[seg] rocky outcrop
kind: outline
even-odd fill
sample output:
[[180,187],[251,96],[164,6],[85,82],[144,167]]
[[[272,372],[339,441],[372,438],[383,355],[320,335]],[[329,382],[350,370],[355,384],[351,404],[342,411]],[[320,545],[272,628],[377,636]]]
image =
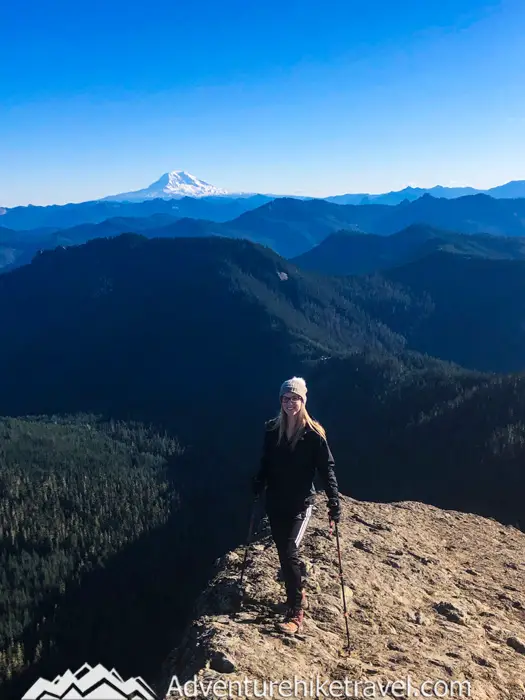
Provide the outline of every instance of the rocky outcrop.
[[[416,502],[370,503],[343,497],[343,517],[339,529],[350,638],[348,649],[335,535],[329,533],[325,507],[320,498],[300,549],[307,573],[308,608],[303,629],[295,638],[278,634],[274,623],[281,618],[275,607],[285,596],[278,574],[277,553],[267,530],[261,528],[251,548],[244,580],[245,597],[241,611],[238,605],[238,585],[244,549],[233,550],[217,562],[217,572],[197,602],[195,617],[180,645],[166,661],[158,688],[164,698],[171,685],[172,697],[181,696],[174,686],[196,678],[203,682],[197,695],[204,698],[207,681],[265,681],[313,681],[314,686],[295,685],[305,695],[322,679],[348,684],[335,687],[350,697],[417,697],[470,697],[478,700],[521,699],[525,697],[525,533],[478,515],[443,510]],[[254,697],[254,686],[244,686],[244,696]]]

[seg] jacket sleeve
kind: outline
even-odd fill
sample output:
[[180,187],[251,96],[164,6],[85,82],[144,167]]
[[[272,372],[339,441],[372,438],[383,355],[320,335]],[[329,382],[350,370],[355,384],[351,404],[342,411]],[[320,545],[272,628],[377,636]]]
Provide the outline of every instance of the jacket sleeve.
[[339,503],[338,485],[334,469],[335,462],[327,441],[319,435],[318,442],[316,468],[321,480],[322,485],[330,502]]

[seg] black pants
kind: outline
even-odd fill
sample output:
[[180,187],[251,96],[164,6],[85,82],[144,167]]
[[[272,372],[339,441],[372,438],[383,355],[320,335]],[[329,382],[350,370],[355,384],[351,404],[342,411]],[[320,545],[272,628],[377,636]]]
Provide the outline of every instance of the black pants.
[[289,514],[277,512],[267,512],[273,538],[276,545],[286,588],[287,598],[287,604],[291,607],[298,609],[301,603],[301,594],[303,583],[298,548],[303,537],[312,513],[312,506],[297,514]]

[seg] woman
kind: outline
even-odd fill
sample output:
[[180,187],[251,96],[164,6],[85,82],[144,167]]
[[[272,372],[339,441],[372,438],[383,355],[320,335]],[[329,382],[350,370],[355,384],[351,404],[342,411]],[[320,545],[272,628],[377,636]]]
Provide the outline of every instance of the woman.
[[298,552],[298,548],[310,518],[315,497],[314,477],[318,472],[328,497],[329,517],[332,522],[340,522],[340,508],[337,480],[334,471],[334,460],[328,445],[324,428],[308,414],[306,409],[307,389],[304,378],[294,377],[282,383],[280,391],[281,408],[277,417],[267,422],[259,471],[253,480],[254,495],[259,495],[266,487],[266,510],[277,549],[285,582],[287,597],[287,613],[283,622],[279,623],[278,628],[285,633],[293,634],[301,630],[306,600]]

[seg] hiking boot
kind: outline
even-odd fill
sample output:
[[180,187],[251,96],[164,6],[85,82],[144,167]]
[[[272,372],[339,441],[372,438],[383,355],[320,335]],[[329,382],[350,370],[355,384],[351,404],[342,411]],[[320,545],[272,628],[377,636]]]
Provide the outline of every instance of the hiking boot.
[[299,632],[302,628],[303,623],[304,619],[304,612],[301,608],[297,610],[291,610],[283,622],[277,624],[277,628],[279,631],[289,635],[293,635]]

